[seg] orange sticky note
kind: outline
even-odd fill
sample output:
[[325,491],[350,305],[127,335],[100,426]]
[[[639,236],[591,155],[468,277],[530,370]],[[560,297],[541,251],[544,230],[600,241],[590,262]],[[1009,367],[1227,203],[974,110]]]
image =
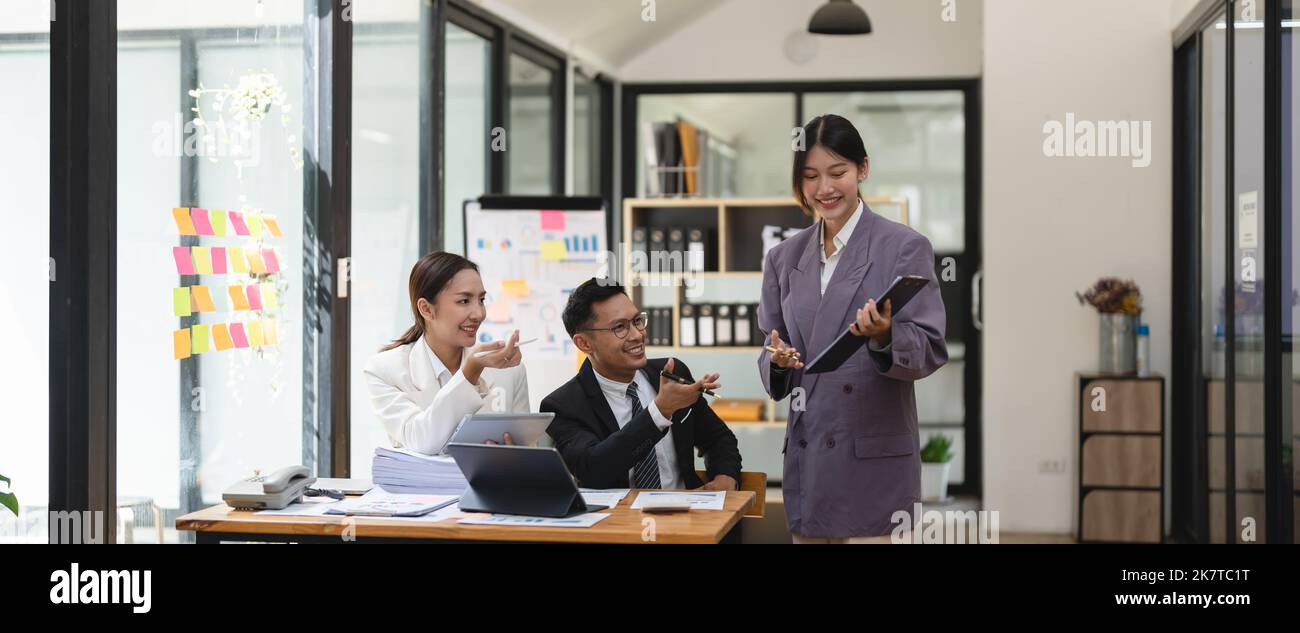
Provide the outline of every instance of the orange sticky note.
[[261,298],[264,309],[273,310],[278,308],[275,285],[273,282],[265,282],[260,284],[261,292]]
[[197,235],[195,227],[192,221],[190,210],[189,208],[173,208],[173,216],[180,235],[193,236]]
[[191,294],[195,308],[199,312],[215,312],[215,307],[208,286],[198,285],[191,288]]
[[249,268],[253,274],[267,274],[267,270],[264,262],[261,253],[254,249],[246,250],[246,252]]
[[212,267],[212,261],[209,247],[202,247],[196,246],[191,248],[191,253],[197,274],[204,275],[209,275],[213,274]]
[[237,273],[248,273],[248,261],[245,255],[243,248],[239,247],[229,247],[227,250],[232,272]]
[[190,330],[187,328],[173,331],[174,341],[174,360],[178,360],[188,358],[191,352]]
[[228,330],[227,325],[223,324],[213,324],[211,328],[215,351],[223,351],[233,348],[234,344]]
[[265,344],[263,328],[261,320],[251,320],[246,325],[250,347],[260,347]]
[[197,354],[204,353],[209,351],[209,325],[195,325],[191,327],[191,350],[193,354]]
[[263,319],[262,322],[263,337],[266,345],[278,345],[278,327],[275,319]]
[[525,297],[530,293],[526,279],[508,279],[501,282],[504,293],[508,296],[519,297]]
[[237,311],[241,311],[250,310],[249,305],[242,286],[236,285],[228,286],[228,293],[231,299],[232,305],[232,310]]
[[265,227],[273,237],[282,237],[282,233],[275,215],[267,215],[263,217],[263,223]]

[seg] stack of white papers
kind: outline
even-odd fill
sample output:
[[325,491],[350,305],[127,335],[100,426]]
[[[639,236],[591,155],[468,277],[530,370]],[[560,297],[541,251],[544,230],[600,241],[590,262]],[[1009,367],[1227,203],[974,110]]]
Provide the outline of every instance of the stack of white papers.
[[372,476],[375,484],[391,493],[442,495],[462,495],[468,486],[467,480],[451,456],[428,456],[401,449],[380,448],[376,448],[372,463]]
[[641,491],[631,505],[631,509],[641,509],[648,501],[666,501],[677,502],[684,501],[689,503],[692,510],[723,510],[725,502],[725,491],[690,491],[665,490],[661,491]]

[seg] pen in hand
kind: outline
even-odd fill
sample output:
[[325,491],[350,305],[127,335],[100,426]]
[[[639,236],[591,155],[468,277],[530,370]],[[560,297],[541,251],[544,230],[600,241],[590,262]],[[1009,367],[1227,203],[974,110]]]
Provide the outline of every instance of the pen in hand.
[[[661,376],[662,376],[680,384],[692,384],[692,382],[665,370],[661,370]],[[723,397],[708,389],[705,389],[701,391],[707,395],[720,399]]]

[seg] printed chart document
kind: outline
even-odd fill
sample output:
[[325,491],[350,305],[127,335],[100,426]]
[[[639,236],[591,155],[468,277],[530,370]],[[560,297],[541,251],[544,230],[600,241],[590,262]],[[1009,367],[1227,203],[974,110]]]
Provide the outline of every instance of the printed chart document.
[[520,526],[537,527],[589,528],[610,516],[606,513],[587,513],[565,518],[553,518],[495,514],[479,517],[472,517],[461,519],[458,523],[472,525]]
[[692,510],[723,510],[725,501],[725,491],[689,491],[665,490],[661,491],[641,491],[631,505],[632,509],[642,509],[646,502],[652,500],[670,500],[674,501],[685,500],[689,502]]
[[613,508],[627,496],[629,489],[595,489],[581,488],[580,492],[585,503],[589,505],[598,505]]
[[420,517],[450,506],[454,506],[460,497],[452,495],[403,494],[387,492],[381,488],[375,488],[358,498],[344,500],[332,505],[325,513],[329,515],[339,515],[385,517]]
[[280,516],[322,516],[339,501],[328,497],[305,497],[303,501],[291,504],[282,509],[261,510],[254,513],[259,515]]

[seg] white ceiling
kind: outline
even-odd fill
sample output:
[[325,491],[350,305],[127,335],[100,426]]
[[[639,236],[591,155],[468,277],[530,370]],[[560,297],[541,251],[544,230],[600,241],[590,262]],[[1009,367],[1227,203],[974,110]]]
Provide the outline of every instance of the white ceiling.
[[681,28],[732,0],[655,0],[654,21],[643,21],[643,0],[485,0],[480,3],[490,9],[503,9],[524,16],[550,33],[592,54],[598,62],[615,68],[622,65],[650,46],[668,37]]

